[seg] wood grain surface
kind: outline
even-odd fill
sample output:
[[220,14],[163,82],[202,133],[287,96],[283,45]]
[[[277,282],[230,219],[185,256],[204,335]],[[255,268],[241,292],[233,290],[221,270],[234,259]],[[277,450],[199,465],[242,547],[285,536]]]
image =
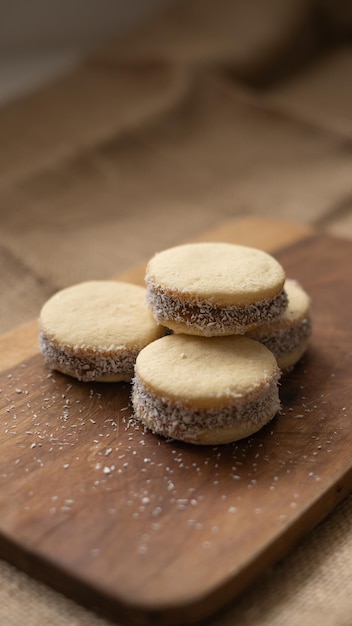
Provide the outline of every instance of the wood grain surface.
[[[229,223],[200,237],[240,242],[271,250],[283,264],[288,276],[299,279],[313,298],[314,333],[306,357],[281,383],[282,414],[255,436],[232,445],[202,448],[166,441],[145,432],[132,421],[129,384],[83,384],[56,373],[49,373],[37,351],[37,327],[35,321],[0,338],[2,359],[0,383],[1,445],[0,475],[1,489],[0,551],[3,557],[70,596],[112,618],[142,624],[194,622],[213,613],[245,589],[265,568],[283,555],[339,502],[352,488],[351,433],[346,407],[350,397],[351,361],[351,278],[345,267],[351,267],[352,243],[310,233],[308,229],[260,220]],[[124,274],[123,279],[141,281],[141,266]]]

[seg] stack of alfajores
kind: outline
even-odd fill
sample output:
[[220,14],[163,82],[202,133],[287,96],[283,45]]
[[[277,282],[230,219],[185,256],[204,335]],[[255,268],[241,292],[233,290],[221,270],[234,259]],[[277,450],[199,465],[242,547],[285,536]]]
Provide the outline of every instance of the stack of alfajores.
[[304,353],[311,330],[310,298],[298,283],[286,278],[284,270],[274,257],[258,249],[224,243],[199,243],[170,248],[153,256],[147,265],[145,278],[146,288],[118,281],[87,281],[56,292],[43,306],[39,318],[41,351],[48,366],[82,381],[112,382],[132,381],[132,401],[135,417],[156,434],[198,444],[217,444],[235,441],[256,432],[276,415],[280,408],[278,382],[281,374],[294,366]]
[[148,305],[158,323],[166,327],[170,332],[141,350],[136,360],[132,399],[135,415],[147,428],[160,435],[198,444],[217,444],[235,441],[256,432],[272,419],[280,409],[278,383],[281,373],[290,370],[304,354],[311,331],[310,299],[299,283],[286,278],[284,269],[272,256],[258,249],[224,243],[197,243],[170,248],[155,255],[148,263],[145,277]]

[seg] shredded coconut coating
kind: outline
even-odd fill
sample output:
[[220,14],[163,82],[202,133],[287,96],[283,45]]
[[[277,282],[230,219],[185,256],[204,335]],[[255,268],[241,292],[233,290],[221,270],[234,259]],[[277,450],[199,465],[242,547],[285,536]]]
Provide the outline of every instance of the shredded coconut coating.
[[281,355],[292,351],[307,341],[312,332],[312,322],[310,316],[301,320],[300,325],[278,329],[273,330],[271,334],[261,337],[257,337],[257,340],[264,344],[276,357],[280,357]]
[[284,370],[291,367],[299,360],[306,350],[307,342],[312,332],[312,320],[310,308],[310,297],[298,282],[292,279],[287,279],[285,283],[285,288],[288,298],[288,306],[283,315],[272,323],[267,323],[259,327],[248,333],[248,336],[259,341],[269,349],[273,353],[277,360],[279,367]]
[[198,299],[194,297],[190,298],[189,302],[185,300],[185,295],[169,292],[154,284],[148,277],[146,283],[147,289],[146,293],[147,303],[158,322],[174,330],[181,330],[190,334],[206,336],[221,336],[235,334],[242,334],[264,323],[272,322],[281,316],[287,307],[288,302],[286,293],[283,289],[278,295],[249,305],[239,306],[216,306],[212,302]]
[[260,395],[256,394],[245,395],[228,404],[221,407],[202,409],[186,406],[179,402],[159,396],[147,388],[137,374],[133,378],[132,395],[132,402],[136,418],[154,433],[167,437],[193,443],[212,443],[211,432],[214,432],[214,443],[218,441],[218,433],[223,429],[230,430],[231,435],[227,442],[237,440],[256,432],[272,419],[280,411],[280,404],[278,390],[279,373],[262,386]]
[[111,346],[109,349],[102,352],[97,349],[83,351],[81,346],[77,346],[69,347],[65,345],[60,345],[56,344],[46,337],[44,333],[40,332],[39,338],[40,348],[45,361],[49,368],[60,371],[81,381],[113,382],[124,381],[130,381],[133,376],[135,362],[140,349],[127,349],[122,346]]

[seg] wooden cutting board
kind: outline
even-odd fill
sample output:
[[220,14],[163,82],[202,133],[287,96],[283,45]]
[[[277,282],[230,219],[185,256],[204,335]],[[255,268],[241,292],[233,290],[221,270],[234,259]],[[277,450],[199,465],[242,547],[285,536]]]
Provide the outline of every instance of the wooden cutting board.
[[[244,220],[229,223],[198,238],[238,242],[269,249],[283,263],[288,276],[299,279],[313,299],[314,332],[307,354],[293,372],[281,381],[282,414],[252,438],[221,447],[197,447],[162,440],[136,427],[131,420],[129,384],[84,384],[47,370],[37,350],[37,325],[35,321],[0,338],[1,369],[0,380],[0,487],[0,556],[102,614],[128,623],[149,624],[176,624],[193,622],[211,615],[245,589],[265,568],[284,555],[308,531],[330,511],[352,488],[352,450],[351,405],[352,355],[351,242],[313,234],[303,227],[259,220]],[[141,282],[144,268],[136,268],[122,278]]]

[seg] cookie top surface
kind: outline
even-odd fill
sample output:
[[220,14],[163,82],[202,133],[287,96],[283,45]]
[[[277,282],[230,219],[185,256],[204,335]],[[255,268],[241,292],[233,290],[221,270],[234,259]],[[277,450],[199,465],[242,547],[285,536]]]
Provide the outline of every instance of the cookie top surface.
[[265,252],[254,248],[225,243],[196,243],[173,247],[158,253],[150,259],[146,271],[146,283],[180,296],[202,299],[220,306],[246,305],[273,297],[281,292],[285,279],[285,273],[282,267],[272,256]]
[[310,315],[311,300],[307,293],[298,282],[292,279],[286,279],[285,285],[284,287],[288,297],[288,305],[284,313],[278,318],[274,320],[269,324],[264,324],[249,332],[248,335],[254,338],[258,337],[259,338],[268,334],[273,331],[294,327]]
[[258,342],[243,336],[215,337],[209,338],[180,335],[168,335],[150,344],[139,353],[136,363],[136,374],[146,387],[157,395],[182,404],[199,408],[209,408],[225,406],[245,400],[249,396],[253,398],[260,394],[265,384],[272,381],[277,374],[276,360],[270,351]]
[[145,288],[127,283],[115,281],[88,281],[71,286],[56,293],[45,303],[40,312],[39,326],[48,339],[57,344],[70,346],[76,349],[104,352],[113,352],[117,349],[129,349],[140,348],[163,335],[165,331],[154,319],[145,302]]

